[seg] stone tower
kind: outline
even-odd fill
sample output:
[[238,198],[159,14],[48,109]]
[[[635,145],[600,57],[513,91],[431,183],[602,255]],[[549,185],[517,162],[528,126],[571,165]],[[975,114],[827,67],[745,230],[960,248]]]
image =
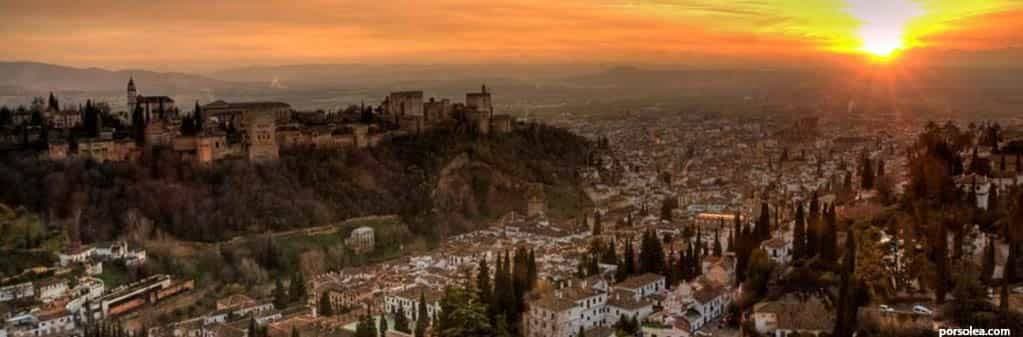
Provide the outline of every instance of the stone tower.
[[130,113],[134,111],[136,106],[136,102],[138,94],[135,85],[133,81],[133,75],[129,80],[127,87],[127,101],[126,99],[127,107],[127,111]]
[[248,158],[252,161],[275,161],[279,159],[279,147],[277,143],[275,131],[276,129],[275,116],[268,113],[250,112],[246,114],[246,126]]

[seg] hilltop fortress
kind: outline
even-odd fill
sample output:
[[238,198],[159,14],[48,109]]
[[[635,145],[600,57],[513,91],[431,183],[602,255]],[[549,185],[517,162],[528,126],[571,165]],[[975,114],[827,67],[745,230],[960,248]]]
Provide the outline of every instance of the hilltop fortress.
[[[199,164],[205,164],[228,158],[246,159],[254,162],[276,161],[282,151],[306,148],[325,149],[358,149],[376,145],[386,138],[407,135],[415,135],[435,129],[446,129],[486,136],[511,132],[514,126],[510,115],[495,114],[491,93],[484,84],[479,91],[466,93],[464,104],[447,99],[425,98],[423,91],[408,91],[392,92],[377,106],[360,105],[330,113],[322,111],[296,111],[289,104],[281,102],[226,102],[221,99],[201,106],[197,101],[191,112],[184,112],[169,96],[143,96],[133,78],[128,80],[126,102],[130,111],[120,115],[122,128],[105,128],[101,125],[84,125],[93,111],[44,111],[45,119],[53,119],[46,127],[55,127],[70,137],[50,137],[44,141],[47,145],[46,157],[57,160],[75,156],[100,161],[130,161],[139,158],[147,148],[167,148],[183,158]],[[86,137],[69,136],[86,126]],[[70,122],[60,116],[81,116]]]

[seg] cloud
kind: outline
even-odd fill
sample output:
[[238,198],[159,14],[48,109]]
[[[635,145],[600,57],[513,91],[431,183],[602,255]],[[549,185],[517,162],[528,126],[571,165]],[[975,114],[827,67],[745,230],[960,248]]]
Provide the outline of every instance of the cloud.
[[[223,0],[214,2],[154,0],[143,3],[118,0],[50,0],[43,4],[8,0],[0,5],[0,20],[10,24],[0,25],[0,41],[7,47],[5,58],[113,68],[142,67],[161,69],[208,70],[250,64],[316,63],[331,62],[385,63],[590,62],[646,62],[699,64],[718,59],[771,60],[822,58],[853,40],[858,21],[844,10],[846,3],[840,0],[774,0],[770,1],[666,0],[469,0],[285,1]],[[985,15],[1004,11],[1003,7],[985,5],[982,9],[935,0],[923,4],[924,9]],[[933,37],[959,24],[957,15],[948,15],[928,26],[942,29],[921,30],[920,36]],[[977,44],[994,42],[984,37],[989,31],[969,30],[969,36],[956,39]]]

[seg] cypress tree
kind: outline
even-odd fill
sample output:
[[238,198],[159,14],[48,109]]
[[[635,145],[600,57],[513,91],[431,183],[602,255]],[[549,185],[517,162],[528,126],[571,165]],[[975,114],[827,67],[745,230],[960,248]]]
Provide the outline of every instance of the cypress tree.
[[416,317],[415,327],[414,334],[415,337],[426,337],[426,329],[430,318],[427,311],[426,303],[425,294],[421,293],[419,302],[418,311]]
[[485,258],[481,258],[479,263],[476,283],[478,296],[481,303],[488,305],[492,305],[492,299],[493,289],[491,282],[489,267]]
[[856,247],[854,231],[851,227],[848,231],[846,243],[845,260],[842,266],[841,275],[841,280],[835,324],[833,335],[835,337],[851,337],[856,327],[852,323],[852,319],[857,313],[855,309],[855,300],[853,297],[853,288],[856,254]]
[[713,245],[713,255],[717,257],[723,256],[722,255],[722,247],[720,239],[720,229],[716,229],[715,232],[715,237]]
[[320,315],[325,316],[333,316],[334,314],[333,306],[331,303],[327,292],[324,292],[320,297],[319,305],[318,310]]
[[771,234],[770,227],[771,218],[770,215],[770,210],[768,205],[766,202],[762,202],[761,209],[761,213],[754,230],[756,242],[757,246],[761,242],[770,239]]
[[820,247],[820,239],[819,239],[821,216],[821,207],[818,199],[817,192],[814,192],[810,203],[810,207],[806,224],[805,232],[806,242],[804,256],[808,258],[812,258],[819,254]]
[[823,228],[821,231],[820,255],[823,261],[831,263],[835,262],[837,258],[837,238],[836,231],[837,233],[836,215],[833,203],[830,207],[825,207],[823,221]]
[[796,207],[795,217],[795,221],[793,229],[793,255],[794,259],[799,259],[805,256],[806,248],[805,250],[806,240],[806,221],[802,204],[801,203]]
[[995,249],[993,240],[989,238],[987,245],[985,246],[984,253],[982,261],[981,280],[986,284],[990,284],[992,279],[995,267]]
[[[531,291],[531,290],[535,289],[538,279],[538,272],[536,263],[535,252],[531,247],[527,256],[527,289]],[[594,262],[596,263],[598,257],[594,256]]]
[[281,309],[285,308],[289,302],[289,299],[283,284],[279,277],[275,282],[275,287],[272,293],[273,297],[273,302],[277,309]]
[[143,145],[145,142],[145,121],[141,107],[137,106],[132,114],[132,125],[133,137],[137,145]]

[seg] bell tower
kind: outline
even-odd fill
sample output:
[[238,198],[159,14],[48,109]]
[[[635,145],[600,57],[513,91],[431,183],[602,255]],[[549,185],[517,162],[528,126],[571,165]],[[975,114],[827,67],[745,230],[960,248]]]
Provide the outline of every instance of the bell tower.
[[133,80],[133,75],[129,80],[127,87],[127,101],[126,101],[129,113],[133,112],[136,108],[137,98],[138,94]]

